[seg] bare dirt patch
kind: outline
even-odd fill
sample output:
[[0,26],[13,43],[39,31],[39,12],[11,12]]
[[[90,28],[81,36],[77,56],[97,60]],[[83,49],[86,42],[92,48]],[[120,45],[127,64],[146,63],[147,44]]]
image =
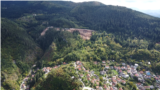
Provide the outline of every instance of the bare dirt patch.
[[[78,31],[80,34],[81,38],[85,40],[89,40],[92,35],[92,32],[95,30],[85,29],[72,28],[68,28],[67,30],[66,29],[62,29],[63,32],[64,30],[68,31],[72,33],[75,31]],[[44,30],[41,34],[41,36],[44,36],[47,30],[49,30],[49,28],[53,28],[53,26],[49,27],[48,27],[45,29]],[[59,28],[54,28],[58,31],[61,29]]]
[[95,30],[85,29],[81,29],[75,28],[71,28],[66,31],[68,31],[73,33],[73,31],[78,31],[80,34],[81,38],[85,40],[89,40],[92,35],[92,32]]

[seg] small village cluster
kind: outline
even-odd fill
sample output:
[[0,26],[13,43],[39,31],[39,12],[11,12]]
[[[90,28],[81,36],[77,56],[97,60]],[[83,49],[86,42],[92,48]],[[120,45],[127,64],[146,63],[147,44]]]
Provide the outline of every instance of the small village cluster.
[[[30,86],[31,85],[26,85],[25,82],[27,82],[29,78],[29,74],[28,76],[24,78],[20,86],[20,90],[29,90]],[[45,67],[41,69],[45,72],[45,76],[53,69],[55,69],[61,66],[59,64],[58,66],[50,67]],[[36,71],[40,69],[38,67],[37,69],[33,71],[32,69],[31,72],[31,77],[33,78],[34,77],[36,72],[38,72]],[[33,65],[32,68],[36,66],[37,65]],[[65,65],[67,63],[64,62],[63,64]],[[32,82],[32,79],[31,80]]]
[[[124,90],[120,87],[121,88],[117,88],[116,86],[118,83],[125,84],[126,84],[126,80],[130,77],[135,77],[139,80],[137,81],[139,82],[135,83],[137,87],[139,90],[154,89],[156,87],[160,89],[160,75],[151,74],[151,72],[149,71],[137,71],[138,64],[132,65],[127,65],[126,63],[122,63],[122,64],[121,68],[120,66],[112,66],[106,65],[106,62],[104,61],[102,61],[102,66],[104,66],[104,70],[102,71],[100,71],[100,73],[103,77],[103,84],[101,87],[99,84],[99,76],[95,74],[93,70],[89,71],[91,70],[86,70],[83,66],[83,65],[80,61],[76,61],[76,65],[75,68],[79,71],[83,71],[88,73],[86,77],[88,81],[92,82],[90,83],[96,84],[96,89],[90,88],[90,90]],[[152,85],[146,86],[142,84],[145,82],[145,79],[150,79],[153,78],[156,80],[156,84],[154,88],[154,85]],[[113,76],[110,78],[108,77],[107,72],[109,69],[112,70],[116,70],[118,74],[118,75]],[[83,74],[79,74],[80,78],[84,77],[84,75]],[[96,65],[100,62],[95,61],[94,64]],[[95,78],[91,77],[94,76]]]
[[[160,89],[160,75],[156,75],[151,73],[151,71],[137,71],[138,64],[130,65],[125,64],[127,63],[122,63],[121,66],[115,66],[117,65],[111,66],[106,64],[111,62],[109,61],[102,61],[101,63],[104,68],[102,71],[99,71],[100,74],[103,78],[103,82],[101,86],[100,83],[100,77],[94,73],[96,72],[92,70],[86,70],[86,69],[81,61],[76,61],[74,64],[75,69],[78,76],[79,76],[79,80],[81,81],[83,85],[83,89],[94,90],[123,90],[123,88],[122,87],[118,88],[117,87],[116,85],[119,83],[123,84],[124,86],[126,83],[128,78],[133,77],[131,78],[136,77],[138,80],[137,84],[136,82],[137,89],[142,90],[150,89],[154,89],[155,87]],[[142,84],[145,82],[145,79],[152,79],[150,78],[154,78],[156,81],[155,85],[152,85],[146,86]],[[56,65],[58,66],[50,67],[45,67],[41,69],[45,72],[45,76],[46,75],[53,69],[55,69],[61,66],[62,65]],[[29,90],[29,85],[27,85],[27,86],[23,83],[28,80],[29,76],[26,76],[21,85],[21,90]],[[87,82],[89,82],[96,85],[96,88],[90,88],[90,85],[85,85],[86,83],[81,79],[84,77],[86,78]],[[109,71],[109,70],[113,70],[117,72],[119,74],[111,76],[108,76],[107,72]],[[93,63],[96,65],[101,62],[94,61]],[[34,77],[34,73],[36,73],[36,70],[30,75],[33,77]],[[79,72],[87,72],[86,77],[85,74]],[[63,66],[64,65],[67,63],[63,62]],[[74,76],[70,77],[73,78],[74,78]],[[38,68],[36,69],[38,70],[40,69]],[[36,65],[32,66],[35,67],[35,66]]]

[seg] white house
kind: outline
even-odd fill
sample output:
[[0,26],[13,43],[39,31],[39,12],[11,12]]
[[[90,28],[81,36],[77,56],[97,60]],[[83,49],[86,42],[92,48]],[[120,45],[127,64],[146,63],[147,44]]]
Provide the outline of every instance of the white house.
[[122,74],[123,79],[124,78],[128,78],[130,76],[127,74]]
[[136,67],[138,67],[138,64],[135,64]]
[[148,64],[151,64],[149,61]]

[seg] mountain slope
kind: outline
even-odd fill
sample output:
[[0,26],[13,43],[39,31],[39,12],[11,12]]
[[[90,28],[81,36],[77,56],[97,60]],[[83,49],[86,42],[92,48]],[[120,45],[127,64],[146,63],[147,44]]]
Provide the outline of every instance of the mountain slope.
[[144,38],[148,38],[155,41],[155,40],[159,41],[158,38],[160,38],[160,19],[144,14],[140,12],[135,11],[124,7],[114,6],[96,6],[98,7],[90,6],[86,6],[80,7],[82,6],[77,6],[71,11],[74,17],[86,27],[96,30],[100,30],[114,33],[115,34],[121,36],[125,36],[130,37],[128,36]]
[[13,88],[17,90],[19,87],[20,80],[21,80],[23,76],[25,76],[28,72],[30,67],[37,59],[41,57],[42,53],[42,51],[32,39],[26,32],[24,29],[17,24],[16,23],[4,18],[3,17],[1,21],[2,27],[1,31],[2,35],[2,41],[1,52],[2,50],[1,58],[2,56],[1,62],[2,68],[1,66],[2,78],[2,86],[3,86],[7,89],[13,89]]
[[[109,59],[118,62],[121,60],[132,63],[136,61],[149,61],[153,64],[160,61],[160,44],[157,42],[160,42],[160,18],[153,17],[124,7],[105,5],[98,2],[87,2],[81,3],[65,2],[58,1],[46,2],[42,1],[38,2],[8,2],[2,1],[2,18],[1,22],[2,28],[1,32],[2,32],[2,72],[2,86],[6,89],[19,89],[19,85],[22,77],[26,76],[30,68],[34,62],[38,62],[36,67],[41,68],[45,66],[52,66],[60,64],[64,62],[69,62],[78,60],[85,61],[100,61]],[[66,31],[62,31],[62,29],[67,29],[69,28],[80,28],[91,29],[95,31],[90,35],[92,35],[90,40],[84,40],[80,37],[79,32],[75,32],[71,33]],[[41,32],[46,28],[51,26],[55,27],[54,28],[47,30],[45,36],[40,36]],[[156,69],[159,67],[159,63],[155,66],[151,66]],[[43,83],[42,82],[41,85],[48,86]],[[55,29],[57,28],[61,29],[58,31]],[[45,51],[43,56],[42,51]],[[52,83],[56,84],[55,82]],[[50,80],[50,78],[47,79]]]

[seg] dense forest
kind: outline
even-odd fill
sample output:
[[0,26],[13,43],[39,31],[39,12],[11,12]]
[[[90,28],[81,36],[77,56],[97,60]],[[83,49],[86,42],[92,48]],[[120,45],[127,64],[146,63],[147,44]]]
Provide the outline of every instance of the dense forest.
[[[78,60],[85,61],[100,61],[104,60],[113,59],[118,62],[122,60],[125,62],[132,62],[149,61],[153,64],[151,68],[156,72],[160,73],[159,69],[160,65],[160,24],[160,19],[125,7],[107,5],[97,2],[89,2],[79,3],[55,1],[46,2],[42,1],[36,2],[30,1],[32,2],[23,1],[25,2],[3,1],[1,3],[1,17],[2,15],[1,22],[1,60],[1,76],[2,88],[9,90],[12,89],[18,90],[22,79],[27,75],[32,65],[36,62],[40,69],[46,66],[52,66],[60,64],[64,62],[70,62]],[[51,73],[44,82],[37,82],[42,86],[32,85],[37,90],[45,88],[50,84],[44,84],[48,81],[54,84],[52,88],[58,84],[49,80],[59,80],[59,83],[66,81],[67,82],[71,82],[70,79],[63,79],[63,77],[69,77],[69,75],[61,69],[61,72],[56,71],[58,70],[53,71],[64,75],[58,78],[53,75],[57,73]],[[90,40],[83,40],[77,32],[70,33],[70,32],[61,30],[57,31],[56,28],[78,28],[93,29],[92,35]],[[74,88],[78,88],[79,83],[76,83],[75,81],[71,81],[75,84],[75,87],[62,87],[56,90],[61,90],[64,88],[72,89]],[[55,28],[50,28],[45,34],[44,36],[40,36],[42,31],[49,26],[53,26]]]

